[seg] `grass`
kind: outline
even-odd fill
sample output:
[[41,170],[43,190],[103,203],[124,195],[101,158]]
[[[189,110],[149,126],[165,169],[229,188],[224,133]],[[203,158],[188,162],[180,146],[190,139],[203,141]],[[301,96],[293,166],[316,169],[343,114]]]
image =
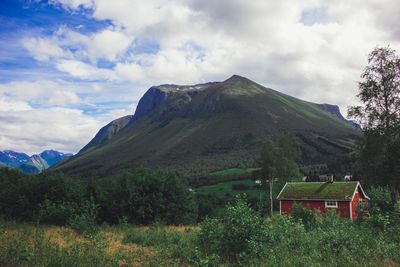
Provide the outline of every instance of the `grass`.
[[[146,226],[140,227],[124,224],[117,226],[102,225],[98,233],[91,235],[81,235],[69,228],[8,221],[0,219],[0,266],[159,266],[344,266],[399,266],[400,262],[398,235],[378,231],[362,226],[358,226],[350,221],[342,220],[328,220],[319,222],[317,228],[307,231],[300,223],[277,216],[263,221],[264,228],[260,233],[259,239],[254,239],[262,247],[256,247],[258,254],[252,254],[253,248],[245,253],[241,253],[237,258],[228,258],[215,254],[202,251],[198,245],[200,228],[196,226]],[[207,245],[215,239],[226,240],[216,232],[210,236],[211,240],[205,240]],[[240,220],[234,220],[234,227],[248,227]],[[218,225],[207,230],[218,230]],[[391,232],[396,233],[398,228],[394,228]],[[232,244],[236,244],[234,239]]]
[[[258,197],[260,196],[260,193],[263,194],[266,192],[261,188],[254,188],[255,184],[255,181],[251,180],[242,180],[238,181],[233,181],[221,183],[215,185],[207,186],[200,187],[196,189],[196,193],[201,194],[211,194],[219,196],[226,196],[228,193],[232,196],[245,193],[249,196]],[[234,185],[244,185],[249,187],[249,189],[241,190],[233,190],[232,187]]]
[[316,183],[292,183],[287,185],[281,195],[281,198],[294,199],[331,199],[343,199],[347,198],[350,199],[353,195],[357,182],[337,182],[330,184],[322,182]]
[[[69,228],[54,226],[35,225],[26,223],[0,220],[0,266],[120,266],[171,266],[182,265],[182,261],[176,250],[187,248],[186,240],[192,238],[198,228],[190,226],[171,226],[159,228],[124,226],[102,226],[99,232],[89,236],[81,235]],[[142,239],[136,238],[134,243],[126,238],[132,237],[132,233],[136,233],[136,237],[142,235]],[[176,242],[181,242],[181,248],[176,247]]]
[[258,168],[249,168],[245,169],[233,168],[231,169],[230,169],[219,171],[209,173],[209,175],[224,175],[239,174],[250,173],[255,170],[260,169]]

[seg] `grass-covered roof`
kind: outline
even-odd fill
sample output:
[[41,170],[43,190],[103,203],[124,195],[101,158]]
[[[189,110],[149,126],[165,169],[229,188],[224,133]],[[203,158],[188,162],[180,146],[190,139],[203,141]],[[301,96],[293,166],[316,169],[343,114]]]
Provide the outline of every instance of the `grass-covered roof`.
[[311,199],[332,200],[346,200],[350,201],[355,191],[358,182],[335,182],[331,183],[321,182],[305,182],[301,183],[287,183],[280,194],[279,193],[278,199],[296,199],[303,200]]

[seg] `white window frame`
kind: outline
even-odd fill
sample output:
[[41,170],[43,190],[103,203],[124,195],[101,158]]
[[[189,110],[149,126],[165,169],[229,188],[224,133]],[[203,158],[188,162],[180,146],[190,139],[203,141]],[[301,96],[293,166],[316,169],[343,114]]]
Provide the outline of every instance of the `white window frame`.
[[336,201],[325,201],[325,207],[328,208],[338,208],[338,202]]

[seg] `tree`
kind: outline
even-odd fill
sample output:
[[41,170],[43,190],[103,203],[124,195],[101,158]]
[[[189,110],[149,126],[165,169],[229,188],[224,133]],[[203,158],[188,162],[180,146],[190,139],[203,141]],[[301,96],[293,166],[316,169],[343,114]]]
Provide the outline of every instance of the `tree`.
[[300,147],[300,143],[298,139],[293,136],[289,134],[285,134],[280,136],[276,145],[272,140],[268,140],[265,142],[259,158],[259,162],[261,166],[261,176],[268,178],[278,178],[281,182],[285,182],[289,179],[301,176],[297,165],[295,161],[300,159],[301,154]]
[[362,126],[364,136],[359,144],[355,153],[360,171],[370,181],[379,185],[389,185],[391,192],[392,205],[394,206],[396,202],[396,187],[398,187],[400,178],[400,161],[398,155],[400,143],[400,58],[395,51],[388,46],[383,48],[376,47],[369,55],[368,60],[368,65],[360,77],[364,79],[359,84],[359,90],[358,97],[364,105],[349,107],[348,112],[349,117],[355,118]]
[[272,187],[275,179],[281,182],[285,182],[291,179],[295,178],[300,177],[300,174],[298,166],[295,161],[301,158],[300,144],[299,140],[293,136],[289,134],[285,134],[280,136],[276,144],[271,140],[267,140],[264,145],[259,158],[259,162],[261,166],[261,176],[269,181],[270,189],[271,213],[272,217],[273,202],[272,195]]
[[120,175],[115,182],[114,191],[109,199],[105,199],[105,204],[111,205],[112,208],[119,210],[119,216],[126,216],[130,222],[137,224],[150,224],[156,222],[163,222],[167,224],[189,224],[195,222],[197,218],[197,207],[195,202],[193,193],[190,192],[188,187],[172,172],[165,172],[143,168],[135,168]]

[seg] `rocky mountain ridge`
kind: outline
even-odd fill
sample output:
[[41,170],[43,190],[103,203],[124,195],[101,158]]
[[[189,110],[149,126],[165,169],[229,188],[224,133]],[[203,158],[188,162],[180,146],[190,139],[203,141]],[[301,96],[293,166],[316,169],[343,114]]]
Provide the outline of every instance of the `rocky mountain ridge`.
[[345,119],[343,115],[341,114],[339,106],[330,104],[316,104],[318,107],[336,116],[340,119],[344,121],[357,128],[361,129],[360,125],[351,120],[349,120]]

